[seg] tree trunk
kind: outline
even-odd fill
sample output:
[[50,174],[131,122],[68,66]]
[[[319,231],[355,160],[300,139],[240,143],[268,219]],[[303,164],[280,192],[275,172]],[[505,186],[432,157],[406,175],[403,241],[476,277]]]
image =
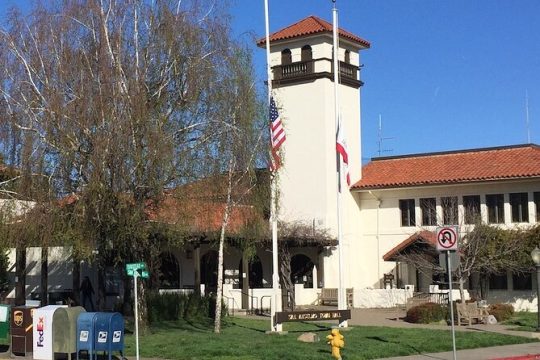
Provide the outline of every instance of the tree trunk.
[[80,263],[79,259],[75,258],[74,257],[73,262],[72,271],[73,275],[72,277],[73,301],[75,305],[81,305],[80,290]]
[[16,275],[15,298],[15,305],[25,305],[26,299],[26,248],[22,247],[16,248]]
[[40,283],[40,294],[41,306],[48,305],[48,246],[41,246],[41,260]]
[[459,287],[461,303],[464,303],[465,301],[465,296],[464,281],[462,277],[460,277],[459,280]]
[[101,261],[99,261],[98,268],[98,275],[97,294],[96,305],[99,312],[104,311],[105,307],[105,283],[104,278],[105,280],[105,273],[104,264],[101,264]]
[[143,335],[147,333],[148,327],[148,313],[147,308],[145,284],[144,283],[145,280],[139,277],[137,280],[137,286],[138,296],[137,300],[138,306],[138,312],[139,330]]
[[279,256],[280,260],[279,264],[280,270],[280,277],[282,288],[285,291],[282,295],[284,298],[283,304],[291,310],[294,310],[295,305],[295,301],[294,286],[291,279],[291,255],[287,245],[282,244],[279,248]]
[[218,266],[216,300],[216,305],[214,327],[214,333],[220,333],[221,329],[221,314],[222,308],[223,286],[223,266],[225,233],[229,218],[229,214],[232,204],[231,200],[234,165],[234,159],[232,156],[229,162],[228,177],[227,200],[225,206],[221,228],[218,255]]
[[[220,333],[221,329],[221,317],[222,305],[223,283],[223,262],[224,240],[224,236],[221,236],[220,238],[218,256],[218,270],[217,279],[216,302],[215,318],[214,327],[214,333]],[[225,230],[222,230],[223,235]]]

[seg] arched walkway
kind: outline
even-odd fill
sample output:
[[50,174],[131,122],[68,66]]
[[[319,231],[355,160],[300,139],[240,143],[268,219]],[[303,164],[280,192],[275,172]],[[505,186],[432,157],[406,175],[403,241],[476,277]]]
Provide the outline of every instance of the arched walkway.
[[[253,289],[256,288],[263,288],[263,272],[262,263],[259,257],[256,255],[249,261],[249,288]],[[241,258],[239,265],[239,288],[241,289],[243,286],[243,261]]]
[[303,254],[297,254],[291,257],[291,281],[295,284],[304,284],[305,287],[313,287],[313,270],[314,264],[309,257]]
[[177,259],[175,255],[169,252],[165,252],[160,254],[160,262],[161,262],[159,279],[160,283],[160,288],[167,289],[176,289],[180,288],[180,267]]
[[205,284],[205,293],[214,292],[217,290],[217,275],[218,257],[218,252],[214,250],[210,250],[201,257],[200,265],[201,273],[201,284]]

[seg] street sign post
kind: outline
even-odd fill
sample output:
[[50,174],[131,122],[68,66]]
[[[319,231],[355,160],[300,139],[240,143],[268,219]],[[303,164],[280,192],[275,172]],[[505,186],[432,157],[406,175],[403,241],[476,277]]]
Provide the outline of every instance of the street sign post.
[[144,279],[149,278],[149,273],[146,266],[145,262],[140,262],[136,263],[130,263],[126,264],[126,271],[128,276],[133,276],[134,284],[134,312],[135,320],[136,354],[136,360],[139,360],[139,346],[138,323],[138,299],[137,278],[140,277]]
[[128,276],[134,276],[134,272],[137,271],[139,271],[139,276],[140,276],[142,271],[147,271],[147,268],[145,263],[143,262],[140,262],[136,263],[130,263],[126,264],[126,271]]
[[443,227],[438,227],[436,235],[437,239],[437,250],[442,251],[456,251],[458,248],[458,226],[445,226]]
[[445,273],[446,272],[448,271],[447,266],[447,262],[446,258],[447,252],[451,259],[452,271],[456,271],[459,265],[459,256],[457,252],[453,251],[444,251],[439,254],[439,266],[444,269]]
[[454,314],[453,310],[452,287],[452,256],[450,255],[458,250],[459,231],[458,226],[453,225],[449,226],[437,227],[436,233],[437,245],[437,250],[446,253],[446,267],[448,275],[449,291],[449,304],[451,319],[453,350],[453,359],[456,360],[457,358],[455,337]]

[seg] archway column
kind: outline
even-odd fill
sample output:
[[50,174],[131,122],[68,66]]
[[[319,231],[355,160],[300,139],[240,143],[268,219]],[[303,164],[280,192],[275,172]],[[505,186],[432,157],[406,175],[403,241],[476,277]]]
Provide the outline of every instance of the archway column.
[[194,266],[194,289],[195,293],[201,295],[201,277],[200,264],[201,260],[200,251],[200,244],[196,244],[194,250],[193,254],[194,260],[193,258]]
[[247,256],[245,249],[242,253],[242,267],[240,276],[242,277],[242,292],[241,301],[242,309],[247,309],[251,310],[249,303],[249,286],[250,282],[249,277],[249,260]]

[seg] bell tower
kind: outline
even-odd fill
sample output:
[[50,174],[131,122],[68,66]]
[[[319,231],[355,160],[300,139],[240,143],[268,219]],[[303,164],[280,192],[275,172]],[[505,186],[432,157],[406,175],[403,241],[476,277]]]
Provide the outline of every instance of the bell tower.
[[[287,139],[282,147],[283,166],[279,173],[279,187],[280,195],[279,218],[287,222],[299,221],[314,228],[327,229],[332,236],[337,235],[336,186],[336,168],[333,63],[333,49],[332,24],[315,16],[310,16],[298,22],[274,33],[270,37],[270,43],[273,95],[285,128]],[[339,67],[340,83],[339,87],[340,111],[345,128],[349,157],[349,171],[352,183],[358,181],[361,176],[360,101],[360,89],[363,84],[360,78],[360,50],[370,48],[370,43],[343,29],[339,29]],[[359,212],[351,194],[344,189],[343,204],[344,209],[352,206]],[[257,44],[261,47],[265,47],[266,39],[260,39]],[[345,231],[347,221],[343,221]]]

